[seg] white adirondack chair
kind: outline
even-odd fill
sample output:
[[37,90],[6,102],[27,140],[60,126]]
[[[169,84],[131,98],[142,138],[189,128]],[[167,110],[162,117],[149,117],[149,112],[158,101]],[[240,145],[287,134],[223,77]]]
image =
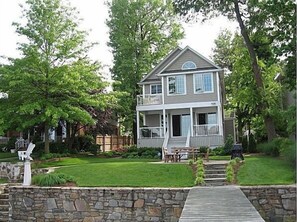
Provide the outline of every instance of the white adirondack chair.
[[29,160],[33,160],[30,155],[31,155],[33,150],[35,146],[35,144],[31,143],[30,142],[26,151],[18,151],[18,153],[19,159],[24,161],[24,160],[28,158]]

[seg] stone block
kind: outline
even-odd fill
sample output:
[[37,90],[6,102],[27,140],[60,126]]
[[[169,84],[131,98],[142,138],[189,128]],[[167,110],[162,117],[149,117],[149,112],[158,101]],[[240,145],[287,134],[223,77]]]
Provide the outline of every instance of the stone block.
[[90,217],[85,217],[87,218],[84,218],[83,222],[95,222],[94,218]]
[[81,199],[76,199],[75,202],[75,206],[77,211],[88,211],[89,209],[89,207],[85,200]]
[[109,206],[112,207],[117,207],[118,205],[118,201],[113,199],[109,201]]
[[161,210],[161,208],[159,207],[148,207],[148,213],[147,211],[149,217],[150,216],[154,216],[152,217],[161,216],[162,215]]
[[103,202],[96,202],[95,207],[95,209],[101,210],[105,208],[104,207],[102,203]]
[[295,200],[289,199],[282,199],[282,203],[285,210],[295,210],[296,212],[296,198]]
[[164,199],[166,200],[171,199],[171,195],[167,193],[166,192],[163,196],[163,200]]
[[296,200],[296,193],[289,193],[281,195],[281,198],[295,198]]
[[173,211],[173,216],[177,218],[180,218],[182,212],[182,208],[174,208]]
[[74,205],[73,201],[65,201],[64,199],[63,204],[63,208],[67,211],[75,211],[76,210]]
[[120,220],[121,218],[121,213],[117,212],[112,212],[114,213],[109,214],[107,219],[112,220]]
[[137,208],[142,208],[144,205],[144,199],[139,199],[134,202],[134,207]]
[[165,202],[164,201],[163,199],[159,198],[158,198],[155,203],[161,206],[163,206]]
[[46,202],[48,203],[46,203],[47,205],[47,209],[50,210],[57,208],[56,202],[55,198],[48,198]]
[[183,200],[184,198],[184,197],[183,193],[179,192],[176,192],[175,198],[173,199],[178,200]]
[[26,207],[30,207],[34,204],[34,200],[30,198],[26,197],[24,197],[23,202],[25,207],[28,208]]

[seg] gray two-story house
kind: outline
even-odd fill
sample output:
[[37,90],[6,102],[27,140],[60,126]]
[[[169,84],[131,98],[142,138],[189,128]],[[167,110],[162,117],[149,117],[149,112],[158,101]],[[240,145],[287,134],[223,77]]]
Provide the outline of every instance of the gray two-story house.
[[137,147],[165,147],[169,149],[172,147],[194,147],[205,146],[216,147],[224,144],[223,122],[223,110],[222,103],[223,97],[222,86],[223,70],[212,62],[188,46],[183,49],[179,47],[174,50],[169,54],[149,73],[143,78],[139,84],[142,88],[142,95],[138,95],[137,106]]

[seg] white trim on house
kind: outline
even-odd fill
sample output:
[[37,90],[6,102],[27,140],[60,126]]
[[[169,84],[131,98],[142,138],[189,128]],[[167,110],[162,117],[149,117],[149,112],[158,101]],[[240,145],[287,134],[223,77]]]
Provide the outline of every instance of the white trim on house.
[[[158,72],[160,74],[161,73],[165,70],[179,58],[183,53],[189,49],[191,51],[198,56],[206,61],[210,64],[218,69],[222,69],[220,67],[215,64],[210,60],[205,57],[193,49],[189,46],[186,46],[176,57],[171,60],[172,61],[168,63],[162,70]],[[156,75],[158,75],[157,73]]]
[[[187,89],[186,84],[187,86],[186,81],[186,76],[182,74],[179,75],[167,76],[167,84],[166,83],[167,87],[166,85],[167,91],[167,96],[173,96],[186,95],[187,93]],[[171,77],[175,77],[177,76],[181,76],[183,77],[184,93],[178,93],[180,94],[176,93],[170,94],[169,91],[169,81],[168,79]]]
[[[161,95],[163,93],[162,84],[163,83],[159,83],[155,84],[150,84],[150,94],[153,95]],[[161,93],[157,93],[153,94],[152,91],[152,86],[161,86],[161,90],[162,92]],[[156,91],[158,91],[157,88]]]
[[185,103],[167,104],[153,105],[141,106],[137,106],[136,109],[138,111],[145,111],[158,110],[167,109],[165,110],[174,109],[178,109],[187,108],[194,107],[192,108],[209,107],[216,107],[220,104],[219,103],[218,101],[209,101],[207,102],[201,102]]
[[164,81],[164,77],[161,78],[162,84],[162,104],[166,103],[165,102],[165,90],[166,92],[165,87],[166,89]]
[[139,112],[138,110],[136,114],[137,114],[136,118],[137,116],[137,138],[140,139],[139,130],[140,132],[140,123]]
[[223,69],[202,69],[204,70],[199,70],[183,71],[183,70],[176,72],[161,74],[156,74],[156,76],[168,76],[181,74],[186,75],[191,74],[195,74],[207,72],[214,72],[223,71]]
[[[193,90],[194,94],[201,94],[214,93],[214,80],[213,80],[214,78],[213,77],[214,73],[212,72],[206,72],[204,73],[197,73],[193,74]],[[197,92],[196,89],[196,81],[195,77],[198,75],[202,75],[205,74],[210,74],[211,76],[211,86],[212,90],[210,91],[205,91]],[[203,80],[203,85],[204,83],[204,78]]]
[[154,81],[152,81],[137,83],[139,85],[155,84],[160,84],[160,81],[158,80]]
[[216,72],[217,86],[217,97],[219,102],[221,103],[221,95],[220,97],[221,94],[220,81],[219,77],[220,79],[219,74],[219,72]]

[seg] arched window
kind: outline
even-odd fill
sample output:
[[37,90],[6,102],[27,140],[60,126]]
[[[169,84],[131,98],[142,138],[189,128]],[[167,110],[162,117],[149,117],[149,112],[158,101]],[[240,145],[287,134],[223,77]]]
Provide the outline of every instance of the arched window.
[[189,61],[185,62],[182,66],[183,71],[185,69],[196,69],[197,68],[195,63],[191,61]]

